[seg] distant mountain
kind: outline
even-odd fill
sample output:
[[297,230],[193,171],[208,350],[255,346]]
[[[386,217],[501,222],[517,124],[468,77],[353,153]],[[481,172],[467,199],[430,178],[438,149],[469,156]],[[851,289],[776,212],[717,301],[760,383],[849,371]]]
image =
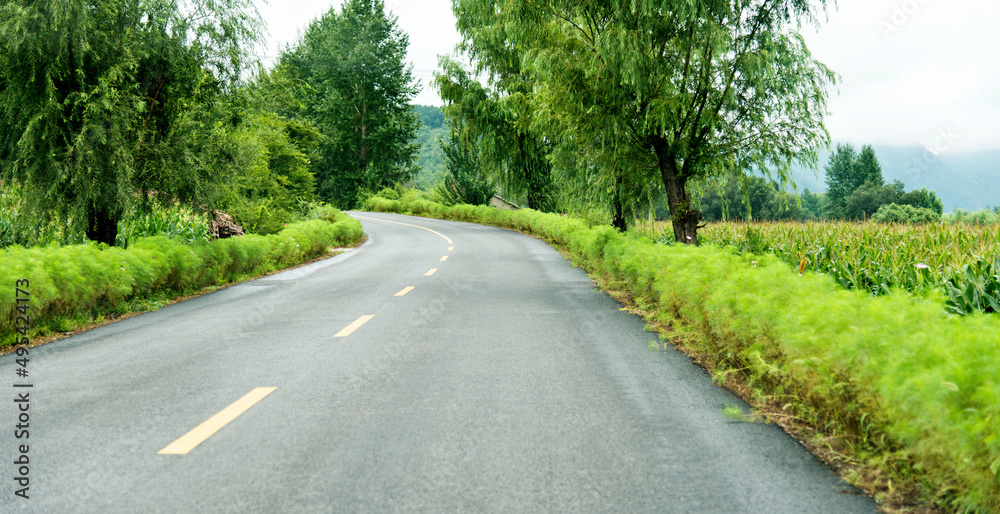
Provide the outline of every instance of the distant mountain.
[[[958,208],[974,210],[1000,205],[1000,151],[967,153],[943,153],[937,156],[922,146],[904,146],[872,145],[881,164],[884,178],[887,183],[897,179],[903,182],[907,191],[924,187],[935,191],[942,202],[946,211],[952,211]],[[830,152],[821,152],[818,172],[799,167],[793,169],[792,176],[799,190],[808,189],[812,192],[826,191],[824,170],[829,161]]]

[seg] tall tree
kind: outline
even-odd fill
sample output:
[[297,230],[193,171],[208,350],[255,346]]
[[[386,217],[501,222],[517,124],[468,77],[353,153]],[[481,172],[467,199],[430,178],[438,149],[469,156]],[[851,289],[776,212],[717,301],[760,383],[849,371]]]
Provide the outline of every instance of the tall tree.
[[[504,13],[496,7],[494,2],[473,2],[453,1],[458,29],[463,38],[458,50],[472,60],[473,66],[470,71],[453,59],[445,58],[441,61],[442,72],[436,76],[435,82],[446,105],[446,114],[464,129],[460,136],[467,144],[475,142],[479,151],[479,162],[505,195],[512,195],[525,198],[530,209],[551,210],[555,207],[552,163],[548,160],[554,143],[535,129],[536,116],[528,100],[534,87],[533,81],[522,65],[524,48],[514,44],[504,24]],[[487,85],[481,85],[478,78],[485,76]]]
[[826,198],[826,217],[833,219],[845,218],[846,198],[862,185],[855,180],[855,173],[857,154],[852,145],[841,143],[830,156],[828,163],[825,169],[825,179],[827,187]]
[[486,178],[482,176],[482,170],[477,161],[477,154],[464,144],[454,131],[447,140],[438,142],[444,155],[447,172],[442,183],[436,189],[439,195],[449,204],[460,203],[474,205],[486,205],[492,200],[496,191]]
[[855,182],[859,187],[866,183],[871,183],[880,186],[884,185],[884,180],[881,167],[874,150],[871,145],[864,145],[857,159],[855,175],[856,175]]
[[[445,102],[445,112],[453,126],[460,128],[458,134],[463,144],[476,148],[477,161],[484,171],[502,190],[503,194],[526,198],[529,209],[551,210],[553,203],[552,166],[548,158],[551,146],[531,130],[531,112],[524,95],[530,88],[526,82],[501,75],[488,88],[473,77],[473,73],[453,59],[441,58],[442,72],[436,75],[435,84]],[[519,79],[522,75],[516,71],[507,71]]]
[[139,198],[148,200],[153,195],[190,201],[204,199],[216,178],[199,161],[199,149],[215,120],[209,115],[230,84],[236,83],[248,60],[247,50],[260,36],[260,20],[249,0],[195,1],[183,6],[171,0],[38,0],[3,2],[0,6],[0,118],[0,159],[4,175],[22,184],[30,208],[44,217],[59,219],[94,240],[114,245],[119,220]]
[[[684,0],[655,0],[578,2],[571,0],[519,0],[496,5],[489,0],[453,0],[460,27],[464,17],[495,9],[497,24],[491,32],[504,34],[512,46],[524,50],[524,64],[536,82],[534,98],[540,103],[541,110],[561,119],[564,133],[595,152],[617,152],[626,145],[646,154],[655,165],[668,199],[676,241],[695,244],[701,215],[692,205],[690,187],[694,182],[735,170],[748,173],[756,169],[787,181],[793,160],[815,166],[817,148],[829,143],[822,120],[826,109],[826,86],[835,80],[834,74],[811,56],[800,35],[793,29],[798,22],[815,22],[815,8],[809,0],[756,0],[747,2]],[[473,33],[472,46],[480,40]]]
[[320,197],[343,208],[350,208],[356,204],[359,190],[373,190],[408,180],[415,171],[413,166],[418,148],[412,143],[421,125],[410,104],[419,88],[405,59],[410,38],[397,27],[397,18],[386,12],[383,0],[348,0],[337,13],[334,8],[312,22],[300,41],[281,55],[280,61],[294,77],[309,85],[313,92],[305,98],[303,115],[314,123],[326,137],[321,149],[322,158],[315,170]]
[[[827,201],[827,217],[835,219],[866,217],[875,212],[870,209],[872,202],[879,203],[872,198],[886,196],[885,195],[873,193],[884,185],[881,167],[871,145],[864,145],[859,155],[851,144],[841,143],[831,155],[826,167]],[[865,200],[855,199],[852,206],[848,205],[848,199],[866,184],[870,185],[865,194]]]

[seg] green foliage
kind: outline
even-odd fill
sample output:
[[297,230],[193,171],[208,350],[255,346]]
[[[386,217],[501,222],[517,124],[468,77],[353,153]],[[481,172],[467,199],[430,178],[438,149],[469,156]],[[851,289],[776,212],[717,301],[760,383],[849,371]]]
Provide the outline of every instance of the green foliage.
[[[268,71],[261,70],[252,80],[232,92],[225,101],[217,104],[213,115],[216,121],[201,141],[197,153],[198,166],[212,170],[215,193],[212,198],[192,205],[197,211],[221,210],[229,213],[248,231],[263,234],[276,233],[284,225],[302,214],[303,207],[316,199],[313,165],[320,158],[318,150],[324,136],[307,120],[290,118],[289,114],[298,108],[304,87],[290,78],[286,69],[278,67]],[[148,214],[159,208],[171,208],[173,201],[155,192],[125,217]]]
[[[832,219],[860,219],[870,217],[881,205],[896,202],[899,195],[894,196],[895,189],[882,189],[884,182],[880,165],[873,149],[870,145],[863,146],[861,154],[857,154],[851,144],[838,144],[835,152],[831,154],[826,170],[827,193],[826,216]],[[899,183],[899,194],[903,184]],[[851,198],[857,192],[856,196]]]
[[264,234],[274,233],[300,213],[302,206],[315,200],[315,179],[311,169],[314,156],[312,152],[323,138],[310,123],[285,118],[263,108],[245,111],[239,124],[218,129],[217,133],[224,146],[219,152],[218,167],[228,171],[234,179],[228,184],[228,193],[219,203],[222,209],[232,214],[237,222],[250,232]]
[[7,184],[0,180],[0,249],[17,243],[19,239],[17,224],[21,205],[21,200],[20,189]]
[[731,177],[717,187],[711,188],[709,192],[698,199],[698,205],[704,220],[710,222],[730,220],[735,221],[764,220],[803,220],[807,215],[799,198],[794,194],[781,190],[778,184],[761,177],[740,175]]
[[923,188],[903,194],[898,200],[898,203],[902,205],[909,205],[916,208],[928,209],[934,212],[939,216],[943,214],[943,206],[942,202],[937,196],[935,191]]
[[847,197],[863,184],[863,182],[855,183],[854,173],[857,156],[853,146],[848,144],[838,144],[836,150],[830,155],[829,162],[825,169],[825,176],[827,188],[826,195],[827,202],[825,213],[828,218],[835,219],[845,219],[844,211],[846,207],[845,202]]
[[125,218],[119,224],[116,245],[125,249],[133,242],[145,237],[162,236],[186,244],[198,241],[209,241],[212,237],[209,231],[208,222],[204,215],[195,214],[191,209],[178,205],[165,209],[156,209],[146,214]]
[[[208,242],[199,240],[186,244],[177,239],[161,235],[133,240],[127,249],[109,247],[93,243],[78,245],[38,247],[27,249],[16,245],[0,251],[0,282],[10,284],[19,279],[30,279],[33,323],[43,329],[56,329],[65,317],[86,316],[134,300],[165,294],[186,294],[203,288],[237,281],[245,277],[283,268],[326,253],[329,247],[352,244],[362,237],[360,222],[341,214],[333,214],[321,207],[316,212],[332,222],[317,219],[291,224],[278,234],[267,236],[250,235]],[[15,325],[16,313],[12,287],[0,288],[0,332],[3,336],[0,345],[8,345]]]
[[495,190],[487,179],[480,176],[480,168],[478,164],[477,155],[463,145],[456,134],[452,133],[450,139],[439,144],[445,156],[445,160],[448,173],[441,184],[435,188],[436,195],[447,205],[459,204],[480,205],[489,204],[495,194]]
[[308,219],[317,219],[329,222],[335,224],[341,221],[346,221],[350,219],[347,215],[332,206],[322,203],[311,203],[305,217]]
[[821,219],[823,216],[823,205],[826,200],[826,196],[822,193],[819,194],[811,193],[807,187],[801,194],[801,202],[804,212],[805,218],[810,220]]
[[854,165],[852,183],[857,184],[863,184],[870,183],[878,185],[884,185],[884,180],[880,164],[873,148],[871,145],[864,145]]
[[215,122],[219,103],[244,70],[248,51],[260,34],[260,21],[248,0],[198,1],[185,5],[165,0],[130,2],[123,0],[43,0],[32,2],[5,2],[0,8],[0,117],[0,166],[5,177],[15,179],[23,186],[27,207],[44,222],[54,219],[62,222],[64,232],[86,233],[88,238],[114,245],[118,221],[130,211],[136,199],[147,199],[154,193],[189,202],[202,202],[211,199],[217,178],[198,158]]
[[405,60],[409,37],[398,28],[396,18],[386,13],[383,0],[347,0],[338,14],[334,8],[312,22],[299,42],[281,54],[280,62],[292,78],[307,85],[310,91],[302,98],[303,108],[295,114],[313,123],[325,137],[320,147],[321,159],[314,168],[321,199],[346,209],[357,205],[359,191],[377,189],[410,179],[415,171],[413,165],[418,148],[413,142],[421,124],[410,103],[419,89]]
[[[176,203],[164,206],[154,204],[145,212],[132,211],[119,222],[115,246],[126,247],[132,242],[140,238],[160,235],[186,243],[202,240],[207,241],[210,237],[206,216],[184,205]],[[62,228],[56,223],[40,224],[27,213],[21,211],[22,198],[20,188],[0,186],[0,249],[15,245],[26,247],[73,244],[80,244],[86,241],[81,237],[67,237]]]
[[931,223],[940,221],[941,217],[940,213],[930,209],[922,207],[916,207],[907,204],[901,205],[894,203],[890,203],[881,206],[872,217],[873,221],[881,223]]
[[[552,164],[549,159],[550,145],[531,128],[532,109],[525,101],[525,94],[532,88],[519,71],[517,51],[495,37],[473,52],[482,59],[476,71],[483,72],[488,71],[492,74],[491,87],[483,86],[471,71],[452,58],[440,58],[442,72],[436,75],[435,84],[446,104],[445,110],[451,129],[456,132],[464,145],[477,151],[476,160],[480,163],[482,173],[508,196],[526,199],[531,209],[550,210],[554,208],[554,188]],[[483,23],[496,17],[483,12],[487,18],[459,19],[459,29],[490,35],[489,27]]]
[[446,173],[445,160],[439,141],[447,138],[449,131],[442,109],[438,107],[414,105],[414,109],[421,118],[422,124],[413,143],[419,147],[417,158],[417,166],[418,170],[413,180],[413,185],[421,190],[428,191],[443,180]]
[[[828,275],[809,273],[801,275],[774,255],[741,254],[718,246],[656,245],[643,238],[619,234],[609,226],[591,228],[583,221],[528,210],[504,211],[488,207],[446,206],[425,201],[407,203],[373,198],[369,202],[396,211],[483,223],[525,231],[567,247],[579,265],[622,286],[659,321],[685,333],[688,346],[716,364],[715,375],[740,374],[763,403],[781,402],[787,414],[822,431],[823,443],[844,454],[842,458],[869,469],[864,480],[876,490],[894,492],[916,481],[923,481],[923,493],[949,510],[1000,511],[1000,488],[996,488],[1000,456],[1000,384],[995,375],[1000,366],[1000,317],[979,314],[961,317],[946,315],[936,297],[924,298],[895,291],[876,298],[862,292],[844,290]],[[927,237],[946,237],[941,231]]]
[[984,225],[995,225],[1000,223],[1000,213],[995,210],[991,210],[983,209],[971,212],[960,209],[956,209],[954,212],[943,215],[942,220],[948,223],[953,224]]
[[[770,253],[791,266],[829,275],[845,289],[859,289],[874,295],[887,295],[897,288],[918,294],[937,292],[945,296],[953,290],[993,291],[1000,283],[1000,276],[976,271],[974,280],[963,270],[967,266],[1000,253],[1000,235],[995,226],[978,226],[933,224],[922,225],[828,222],[807,224],[787,223],[760,223],[748,225],[737,223],[716,223],[703,230],[704,240],[709,243],[732,248],[745,253]],[[955,302],[947,306],[949,313],[970,314],[980,310],[991,312],[985,301]],[[648,237],[662,240],[663,223],[643,228]],[[980,266],[977,270],[990,269]],[[927,215],[936,214],[926,210]]]
[[866,182],[850,194],[844,201],[844,217],[848,219],[863,220],[869,219],[884,205],[900,202],[900,198],[904,195],[904,184],[897,180],[890,184],[881,185],[873,182]]
[[[879,162],[871,145],[863,146],[861,153],[857,154],[851,144],[839,144],[835,152],[831,154],[826,170],[826,182],[828,189],[823,210],[828,219],[841,219],[862,220],[872,218],[881,207],[891,204],[906,205],[919,209],[928,209],[934,211],[939,215],[943,212],[943,204],[934,191],[923,188],[906,193],[902,182],[898,180],[885,185]],[[903,212],[896,209],[895,213]]]
[[570,144],[589,157],[592,167],[580,170],[599,179],[616,216],[648,192],[651,179],[659,179],[669,203],[677,241],[696,244],[700,213],[693,207],[690,186],[733,169],[745,172],[771,170],[781,182],[787,181],[792,161],[814,165],[818,148],[829,143],[822,121],[826,102],[825,86],[835,80],[832,72],[811,57],[796,29],[799,24],[815,22],[815,2],[788,0],[767,3],[666,1],[600,2],[569,2],[557,0],[499,4],[485,0],[460,0],[455,3],[456,16],[473,58],[479,58],[502,41],[520,54],[511,56],[521,69],[507,70],[490,62],[486,65],[514,81],[512,70],[529,77],[534,86],[523,94],[533,106],[536,117],[556,144]]
[[447,128],[447,122],[442,108],[434,106],[414,105],[413,108],[419,118],[422,125],[428,129],[433,130],[438,130]]

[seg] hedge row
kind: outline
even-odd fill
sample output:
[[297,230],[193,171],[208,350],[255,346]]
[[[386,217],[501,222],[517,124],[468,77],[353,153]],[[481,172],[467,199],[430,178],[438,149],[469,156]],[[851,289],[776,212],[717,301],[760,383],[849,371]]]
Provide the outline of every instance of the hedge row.
[[280,233],[266,236],[250,235],[214,241],[185,244],[160,236],[141,239],[125,249],[94,244],[24,248],[16,246],[0,250],[0,332],[3,336],[0,347],[14,343],[16,321],[15,282],[22,279],[29,280],[31,322],[36,326],[46,326],[57,319],[91,314],[96,309],[115,307],[133,299],[168,294],[174,295],[194,292],[205,287],[224,285],[246,277],[289,267],[326,253],[329,247],[349,245],[359,241],[363,234],[360,222],[341,213],[326,213],[325,218],[290,224]]
[[529,210],[509,211],[464,205],[449,207],[422,200],[405,204],[375,197],[366,206],[372,210],[414,214],[495,225],[535,234],[569,249],[579,264],[594,273],[623,285],[660,320],[689,335],[687,345],[716,364],[715,376],[737,373],[757,392],[758,400],[781,406],[788,416],[804,421],[826,434],[829,448],[851,454],[869,473],[852,478],[887,493],[901,480],[920,481],[924,498],[954,511],[1000,511],[1000,317],[993,315],[950,316],[941,309],[941,298],[915,296],[899,291],[875,298],[863,292],[842,290],[829,276],[808,272],[801,275],[772,255],[739,255],[729,248],[657,245],[642,237],[622,234],[607,226],[589,227],[584,221]]

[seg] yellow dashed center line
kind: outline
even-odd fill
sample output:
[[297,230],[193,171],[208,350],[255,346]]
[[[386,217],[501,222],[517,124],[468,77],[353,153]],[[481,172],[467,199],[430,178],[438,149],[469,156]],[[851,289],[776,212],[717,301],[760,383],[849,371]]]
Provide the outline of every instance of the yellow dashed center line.
[[432,268],[423,276],[430,276],[434,274],[438,269],[436,268]]
[[158,454],[170,454],[183,455],[188,453],[207,439],[276,389],[275,387],[258,387],[187,433],[169,445],[158,452]]
[[446,236],[434,230],[425,227],[399,222],[385,220],[381,219],[373,218],[362,216],[354,216],[357,218],[383,222],[407,226],[415,228],[422,229],[433,233],[441,237],[446,240],[448,244],[453,244],[452,240]]
[[454,250],[454,247],[448,247],[448,250],[449,252]]
[[372,319],[375,315],[366,315],[362,316],[333,336],[336,337],[347,337],[363,325]]
[[440,261],[442,262],[447,260],[448,258],[447,254],[446,256],[441,257]]
[[397,293],[393,296],[400,297],[405,295],[409,292],[415,289],[415,287],[413,286],[408,286]]

